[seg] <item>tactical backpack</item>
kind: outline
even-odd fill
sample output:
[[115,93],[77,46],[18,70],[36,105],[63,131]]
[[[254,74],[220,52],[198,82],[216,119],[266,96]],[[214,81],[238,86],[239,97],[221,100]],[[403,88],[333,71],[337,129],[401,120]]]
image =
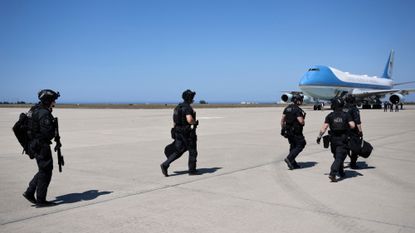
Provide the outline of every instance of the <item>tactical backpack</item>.
[[348,145],[351,151],[356,154],[360,154],[361,152],[363,141],[362,141],[363,139],[357,136],[350,136],[349,145]]
[[31,160],[34,158],[34,154],[31,149],[30,142],[31,144],[31,114],[32,108],[27,114],[25,113],[21,113],[18,120],[14,125],[12,129],[17,139],[23,148],[22,154],[27,154]]
[[369,143],[368,142],[363,140],[362,147],[361,149],[360,156],[364,158],[368,158],[370,155],[373,149],[373,146]]
[[182,126],[186,125],[184,121],[183,120],[183,115],[182,106],[183,108],[182,104],[180,104],[176,106],[173,113],[173,119],[174,123],[178,126]]

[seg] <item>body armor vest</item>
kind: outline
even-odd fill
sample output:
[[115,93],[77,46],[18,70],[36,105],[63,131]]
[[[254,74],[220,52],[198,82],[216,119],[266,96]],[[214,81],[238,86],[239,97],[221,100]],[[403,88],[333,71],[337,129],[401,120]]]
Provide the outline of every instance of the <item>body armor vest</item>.
[[342,112],[333,112],[332,119],[332,120],[330,123],[330,128],[333,133],[338,134],[344,133],[349,127],[348,128],[348,124],[346,114],[348,113]]
[[[189,126],[189,124],[187,121],[186,116],[184,112],[184,109],[190,106],[186,106],[182,103],[178,104],[174,110],[173,116],[173,120],[176,126]],[[192,115],[195,120],[194,112]]]
[[286,125],[291,126],[295,125],[296,121],[298,123],[297,117],[295,116],[295,112],[298,111],[298,110],[294,104],[290,104],[286,109],[286,116],[285,121],[286,119]]

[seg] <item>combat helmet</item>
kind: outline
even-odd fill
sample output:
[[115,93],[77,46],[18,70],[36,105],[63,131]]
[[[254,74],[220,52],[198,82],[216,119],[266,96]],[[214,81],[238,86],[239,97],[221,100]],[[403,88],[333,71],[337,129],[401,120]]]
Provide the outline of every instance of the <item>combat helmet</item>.
[[40,91],[39,90],[38,97],[42,104],[49,105],[58,98],[60,97],[60,96],[59,92],[56,92],[52,90],[48,89],[44,89]]
[[196,94],[197,93],[192,91],[188,89],[182,93],[182,99],[186,102],[191,103],[193,101],[194,97]]
[[349,104],[351,104],[355,103],[356,99],[352,94],[347,94],[345,98],[345,102]]
[[343,99],[339,97],[336,97],[332,99],[331,102],[331,108],[334,110],[341,108],[345,107],[344,106],[344,101]]
[[303,96],[298,94],[294,94],[291,99],[291,103],[292,102],[296,104],[299,100],[302,104],[303,100]]

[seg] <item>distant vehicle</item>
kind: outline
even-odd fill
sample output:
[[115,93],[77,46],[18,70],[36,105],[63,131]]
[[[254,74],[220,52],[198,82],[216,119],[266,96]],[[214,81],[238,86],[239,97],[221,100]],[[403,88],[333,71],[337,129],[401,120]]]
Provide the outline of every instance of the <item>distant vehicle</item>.
[[382,103],[381,99],[387,96],[390,103],[397,104],[404,101],[404,96],[415,91],[415,89],[410,89],[406,90],[400,89],[394,89],[395,86],[414,82],[394,83],[392,79],[392,73],[394,61],[394,51],[391,50],[383,75],[380,77],[374,76],[350,74],[328,66],[318,65],[312,67],[304,74],[299,83],[299,87],[302,91],[293,91],[284,93],[281,97],[282,102],[286,102],[290,100],[293,94],[304,94],[304,102],[314,102],[314,110],[320,110],[322,107],[322,101],[328,101],[335,97],[341,97],[347,94],[351,94],[356,97],[358,105],[365,109],[373,108],[378,109],[382,108]]

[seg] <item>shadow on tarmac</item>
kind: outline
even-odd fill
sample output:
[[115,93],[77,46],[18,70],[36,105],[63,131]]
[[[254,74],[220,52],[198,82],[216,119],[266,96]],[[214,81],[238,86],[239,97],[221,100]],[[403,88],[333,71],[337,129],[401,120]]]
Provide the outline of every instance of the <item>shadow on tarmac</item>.
[[344,175],[343,179],[351,178],[359,176],[363,176],[364,175],[356,171],[352,170],[345,170],[345,177]]
[[318,164],[317,162],[309,161],[307,162],[297,162],[297,164],[301,167],[298,169],[303,169],[313,167]]
[[[362,176],[364,175],[354,170],[344,170],[345,175],[342,177],[337,179],[337,181],[346,180],[344,179],[352,178],[360,176]],[[329,175],[329,173],[324,173],[324,175]]]
[[60,196],[55,197],[55,200],[52,202],[55,202],[57,204],[66,204],[78,202],[83,201],[87,201],[92,200],[98,197],[98,196],[105,195],[112,193],[112,191],[103,191],[99,192],[98,190],[90,190],[82,193],[72,193]]
[[[372,169],[377,168],[373,166],[369,166],[365,161],[358,161],[357,163],[356,161],[357,167],[357,168],[353,170],[359,170],[368,169]],[[349,167],[348,165],[347,167]]]
[[[222,167],[214,167],[210,168],[198,168],[197,171],[197,175],[202,175],[206,173],[213,173],[220,169],[222,169]],[[187,174],[189,173],[188,170],[183,170],[185,171],[174,171],[174,174],[170,174],[169,176],[174,176]]]

